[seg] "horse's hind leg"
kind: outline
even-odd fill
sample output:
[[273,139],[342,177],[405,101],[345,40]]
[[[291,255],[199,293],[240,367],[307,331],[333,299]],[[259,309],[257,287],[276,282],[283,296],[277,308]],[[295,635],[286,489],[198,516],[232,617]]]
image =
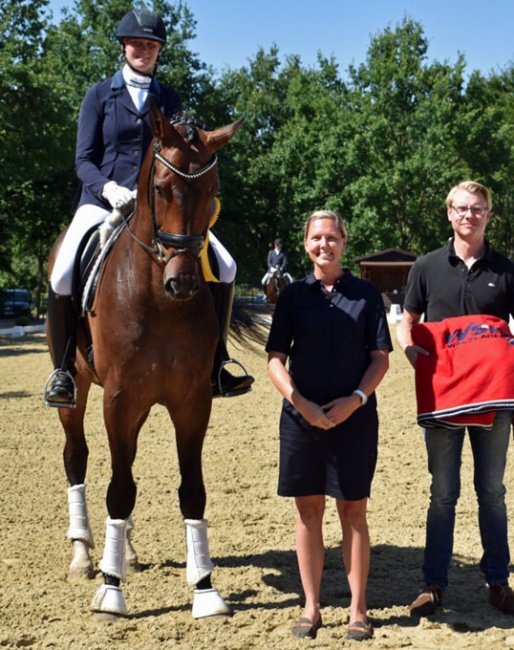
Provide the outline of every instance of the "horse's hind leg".
[[85,410],[90,383],[81,376],[77,376],[77,406],[73,409],[59,409],[59,416],[66,435],[66,441],[63,455],[65,470],[70,486],[68,490],[69,524],[67,536],[73,547],[73,557],[68,570],[68,580],[73,581],[94,577],[94,567],[90,552],[94,547],[94,541],[88,517],[85,483],[89,450],[87,446],[83,424]]

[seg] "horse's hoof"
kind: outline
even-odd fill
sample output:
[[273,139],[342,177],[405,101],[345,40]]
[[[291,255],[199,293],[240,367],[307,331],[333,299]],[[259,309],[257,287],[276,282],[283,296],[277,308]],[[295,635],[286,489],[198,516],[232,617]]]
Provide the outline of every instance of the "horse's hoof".
[[134,560],[127,560],[127,572],[130,573],[139,573],[143,571],[143,567],[139,562],[137,558],[133,561]]
[[194,596],[192,614],[195,619],[219,616],[231,616],[232,612],[219,593],[217,589],[213,588],[208,589],[194,589]]
[[94,612],[98,612],[112,614],[119,616],[126,616],[128,612],[124,597],[120,587],[112,585],[102,584],[98,589],[91,603],[91,610]]
[[119,621],[121,617],[118,615],[112,613],[91,611],[91,620],[96,623],[101,624],[106,624],[111,623],[115,621]]
[[95,571],[92,565],[88,564],[87,565],[75,566],[70,565],[67,577],[67,581],[71,583],[76,583],[86,581],[93,579],[95,575]]

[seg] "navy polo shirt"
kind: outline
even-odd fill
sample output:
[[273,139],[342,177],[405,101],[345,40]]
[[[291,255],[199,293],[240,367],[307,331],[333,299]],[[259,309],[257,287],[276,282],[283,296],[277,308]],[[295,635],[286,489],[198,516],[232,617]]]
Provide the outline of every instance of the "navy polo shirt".
[[496,316],[508,322],[510,315],[514,315],[514,263],[505,256],[493,249],[486,240],[486,253],[469,268],[454,252],[452,237],[447,245],[417,259],[409,274],[404,306],[407,311],[417,314],[425,314],[426,322],[440,321],[449,317],[473,314],[486,314]]
[[356,278],[346,268],[343,275],[336,282],[331,293],[325,292],[320,282],[312,274],[305,279],[288,285],[280,294],[275,310],[266,350],[289,355],[289,371],[300,393],[308,399],[320,404],[351,394],[358,386],[363,375],[371,363],[370,352],[381,349],[393,350],[382,298],[378,288],[370,282]]

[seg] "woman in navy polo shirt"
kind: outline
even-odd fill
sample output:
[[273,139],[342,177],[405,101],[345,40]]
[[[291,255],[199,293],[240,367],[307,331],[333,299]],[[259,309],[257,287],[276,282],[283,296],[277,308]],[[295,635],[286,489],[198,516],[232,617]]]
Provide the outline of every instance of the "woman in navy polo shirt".
[[[160,84],[153,74],[160,50],[166,44],[167,36],[163,20],[155,13],[145,10],[132,10],[125,14],[118,27],[117,35],[126,63],[113,77],[93,85],[87,92],[82,103],[79,116],[75,162],[77,174],[82,185],[77,211],[67,231],[56,260],[50,280],[47,317],[50,324],[54,369],[45,391],[45,404],[63,408],[75,406],[74,363],[77,318],[71,297],[73,272],[77,251],[83,238],[90,229],[103,223],[113,209],[126,210],[133,204],[140,168],[153,135],[150,125],[149,109],[151,100],[156,101],[163,113],[170,118],[182,111],[181,99],[175,91]],[[222,366],[228,359],[225,343],[232,303],[236,264],[228,252],[211,232],[209,239],[218,261],[220,281],[213,290],[221,333],[215,360],[213,388],[214,395],[234,395],[247,392],[254,379],[248,375],[235,377]]]
[[348,241],[344,220],[334,212],[323,210],[312,213],[304,227],[304,247],[315,267],[306,279],[289,284],[279,296],[267,345],[269,377],[284,398],[280,421],[280,462],[278,494],[295,498],[297,516],[296,527],[296,550],[305,599],[305,606],[301,619],[292,629],[293,636],[314,638],[322,623],[319,599],[324,557],[322,525],[327,495],[335,498],[343,536],[343,557],[351,591],[349,639],[360,640],[370,639],[373,631],[367,617],[366,590],[370,557],[370,543],[366,516],[367,502],[376,465],[378,436],[378,422],[375,390],[389,368],[388,356],[392,348],[383,302],[378,288],[369,282],[354,277],[349,270],[342,268],[340,259]]

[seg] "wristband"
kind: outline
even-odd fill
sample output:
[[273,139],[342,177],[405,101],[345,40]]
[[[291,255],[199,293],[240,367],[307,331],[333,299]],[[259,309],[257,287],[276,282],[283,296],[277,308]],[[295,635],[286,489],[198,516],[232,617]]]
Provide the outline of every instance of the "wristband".
[[355,389],[352,394],[354,394],[358,395],[361,399],[361,406],[364,406],[368,400],[368,398],[366,394],[362,391],[358,389]]

